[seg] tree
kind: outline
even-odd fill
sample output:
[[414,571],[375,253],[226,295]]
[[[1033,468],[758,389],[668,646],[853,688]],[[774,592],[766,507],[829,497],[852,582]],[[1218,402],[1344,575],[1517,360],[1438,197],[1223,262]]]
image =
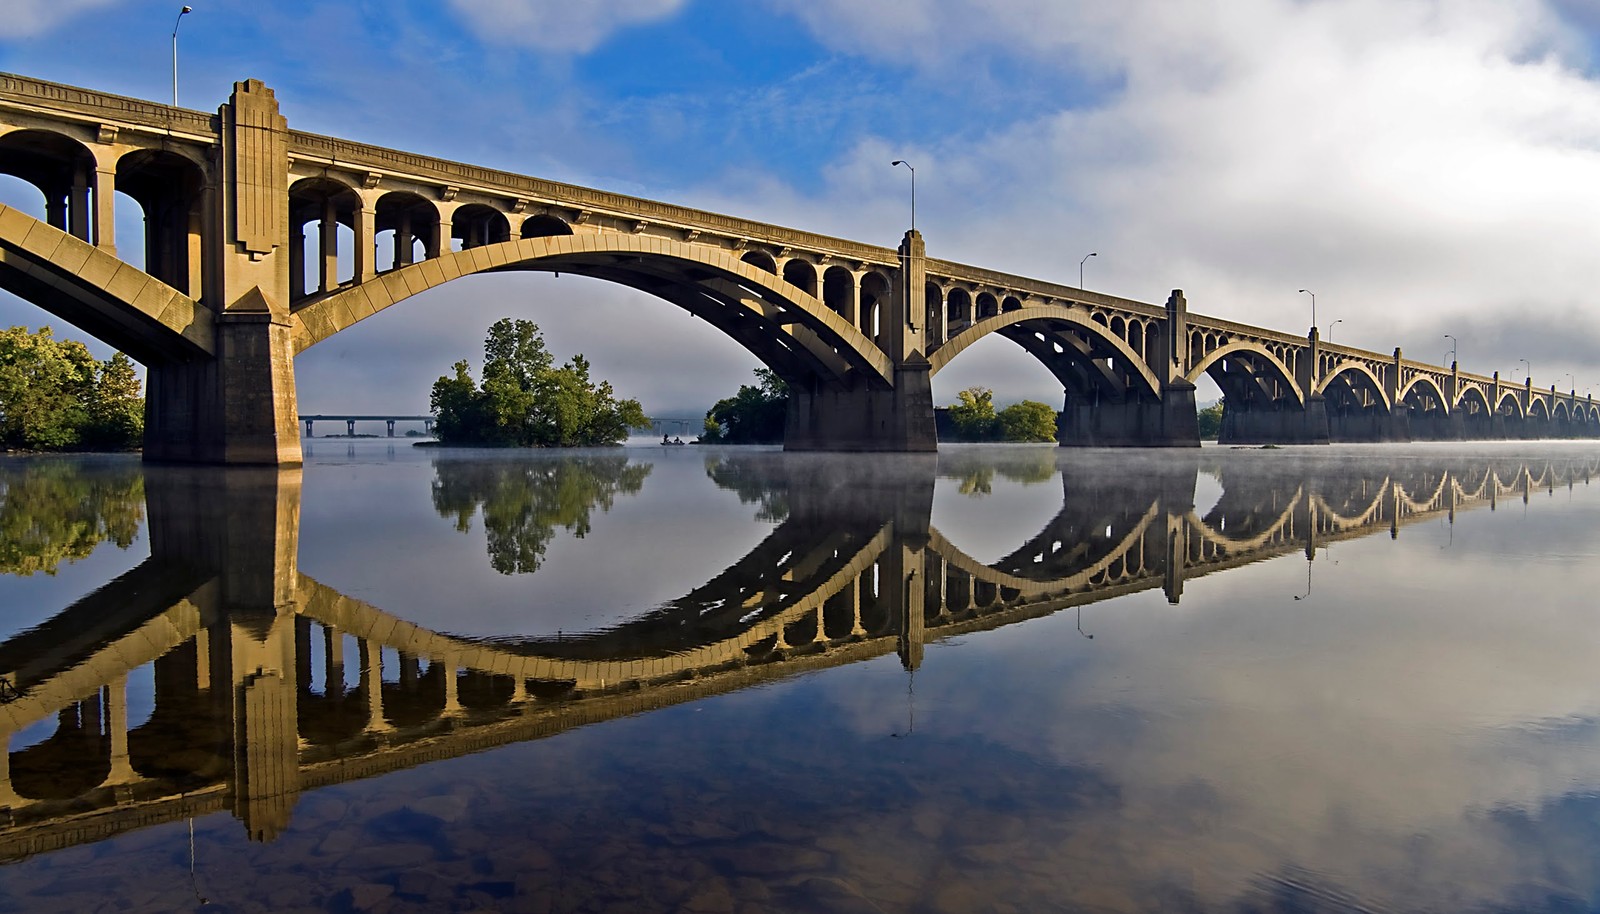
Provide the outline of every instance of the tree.
[[1056,440],[1056,412],[1048,405],[1037,401],[1025,400],[995,412],[992,389],[975,385],[958,392],[958,402],[947,409],[955,440],[970,442],[998,441],[1019,442],[1052,441]]
[[501,319],[490,327],[485,340],[484,378],[481,388],[473,381],[467,361],[455,363],[452,376],[441,376],[434,384],[430,399],[439,439],[446,444],[517,447],[570,447],[620,444],[631,429],[648,427],[648,421],[637,399],[618,399],[609,382],[591,380],[589,362],[580,354],[556,368],[537,325],[527,320]]
[[1203,440],[1215,440],[1219,438],[1221,429],[1224,409],[1224,402],[1220,401],[1198,410],[1199,437]]
[[103,363],[97,362],[81,342],[55,340],[48,326],[32,334],[22,327],[13,327],[0,333],[0,447],[39,450],[60,450],[72,448],[123,449],[137,447],[143,428],[143,403],[132,362],[120,353]]
[[126,550],[135,542],[142,522],[145,499],[143,474],[131,463],[117,462],[101,467],[86,468],[75,462],[47,460],[19,460],[0,464],[0,574],[26,576],[36,573],[54,575],[62,562],[73,562],[88,556],[103,542],[109,541]]
[[957,441],[991,441],[997,438],[997,417],[993,403],[992,389],[975,385],[958,392],[958,403],[949,407],[949,414],[955,435]]
[[701,439],[703,443],[758,444],[783,442],[784,437],[789,387],[775,372],[765,367],[755,369],[758,385],[741,385],[734,397],[719,400],[707,414]]
[[1024,400],[1006,407],[999,412],[997,418],[1004,440],[1012,442],[1034,442],[1055,441],[1057,436],[1056,413],[1049,405],[1038,401]]

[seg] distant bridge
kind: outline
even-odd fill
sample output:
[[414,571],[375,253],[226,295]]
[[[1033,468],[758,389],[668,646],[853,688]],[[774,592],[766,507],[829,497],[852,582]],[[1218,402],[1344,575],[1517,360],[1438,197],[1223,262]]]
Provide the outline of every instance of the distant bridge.
[[[1117,493],[1079,487],[1064,475],[1061,509],[1043,529],[995,564],[977,562],[930,525],[934,465],[861,467],[875,485],[784,486],[756,456],[722,464],[743,481],[787,500],[788,518],[738,562],[688,594],[617,628],[576,638],[475,639],[429,630],[333,589],[297,571],[300,473],[270,470],[251,476],[153,472],[146,477],[151,559],[42,624],[0,645],[0,669],[18,692],[0,707],[0,861],[36,854],[187,816],[229,809],[254,838],[267,841],[286,825],[301,792],[737,689],[803,672],[893,653],[914,670],[926,642],[1001,626],[1157,587],[1176,604],[1185,579],[1294,552],[1311,557],[1322,543],[1386,532],[1476,507],[1588,482],[1600,469],[1595,457],[1540,464],[1474,459],[1439,467],[1416,463],[1272,478],[1212,463],[1223,497],[1201,517],[1192,505],[1198,459],[1127,477]],[[129,728],[125,696],[128,675],[153,663],[157,704],[148,722]],[[28,747],[10,748],[14,733],[54,719],[53,735]],[[964,478],[970,472],[957,463],[937,472]],[[347,685],[346,663],[358,664],[357,685]]]
[[303,425],[306,438],[314,438],[314,423],[318,421],[342,421],[346,423],[346,436],[355,437],[355,423],[359,421],[384,421],[387,427],[387,437],[394,438],[396,422],[418,422],[423,425],[425,432],[432,434],[435,417],[431,415],[397,415],[383,414],[361,415],[329,415],[300,415],[298,418]]
[[[1011,340],[1059,379],[1065,395],[1057,438],[1069,445],[1196,446],[1195,381],[1209,375],[1225,393],[1223,441],[1300,443],[1499,437],[1594,437],[1600,430],[1600,407],[1589,397],[1481,374],[1323,342],[1315,326],[1304,336],[1191,313],[1181,290],[1155,305],[927,256],[914,229],[893,249],[288,129],[273,91],[255,80],[241,82],[214,115],[0,73],[0,171],[32,182],[45,196],[38,214],[0,206],[0,285],[132,356],[148,367],[145,452],[149,459],[236,464],[298,464],[294,355],[408,298],[470,274],[517,270],[575,273],[641,289],[684,309],[742,345],[790,385],[785,446],[791,450],[930,451],[937,447],[930,379],[967,348],[992,333]],[[129,194],[145,211],[144,271],[117,258],[113,190]]]

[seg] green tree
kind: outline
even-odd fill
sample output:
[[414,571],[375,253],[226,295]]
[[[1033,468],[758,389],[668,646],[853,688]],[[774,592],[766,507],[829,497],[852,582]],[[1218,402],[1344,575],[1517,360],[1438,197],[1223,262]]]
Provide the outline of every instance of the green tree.
[[593,382],[588,361],[580,354],[557,368],[536,324],[525,320],[502,319],[490,327],[485,342],[484,379],[481,387],[474,382],[465,360],[453,365],[453,376],[441,376],[434,384],[430,399],[439,439],[446,444],[535,447],[569,447],[619,444],[631,429],[649,427],[641,405],[634,399],[619,399],[609,382]]
[[992,441],[998,438],[998,420],[993,401],[993,392],[990,388],[975,386],[957,392],[959,402],[949,407],[949,415],[957,441]]
[[1027,400],[1003,408],[996,417],[1004,440],[1012,442],[1034,442],[1055,441],[1057,435],[1055,410],[1045,403]]
[[1219,438],[1221,429],[1224,409],[1224,402],[1220,401],[1198,410],[1199,437],[1203,440],[1215,440]]
[[121,449],[136,447],[142,432],[143,403],[132,363],[120,353],[104,363],[97,362],[81,342],[54,339],[49,326],[31,334],[24,327],[13,327],[0,333],[0,447],[40,450],[61,450],[79,447]]
[[741,385],[735,396],[718,401],[707,414],[701,439],[703,443],[757,444],[781,443],[784,439],[788,397],[788,386],[774,371],[765,367],[755,369],[757,385]]

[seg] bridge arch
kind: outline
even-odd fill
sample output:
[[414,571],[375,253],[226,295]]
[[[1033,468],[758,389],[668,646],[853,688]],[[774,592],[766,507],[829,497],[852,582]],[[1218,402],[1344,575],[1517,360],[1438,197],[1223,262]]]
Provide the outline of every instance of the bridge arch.
[[100,188],[94,153],[83,142],[61,131],[24,128],[0,133],[0,173],[17,178],[33,186],[41,195],[46,223],[85,241],[96,241],[93,229],[94,201],[100,193],[110,193],[112,188]]
[[1227,387],[1212,369],[1226,359],[1238,357],[1251,364],[1251,374],[1256,377],[1263,371],[1283,389],[1297,406],[1304,407],[1304,399],[1298,384],[1293,380],[1293,373],[1283,361],[1267,347],[1257,343],[1246,341],[1216,341],[1215,348],[1210,348],[1208,335],[1208,351],[1193,363],[1184,378],[1192,384],[1204,374],[1210,374],[1226,392]]
[[1447,414],[1450,410],[1450,402],[1445,396],[1443,390],[1434,378],[1426,374],[1420,374],[1415,375],[1401,387],[1397,394],[1397,401],[1402,402],[1412,398],[1413,393],[1423,392],[1431,395]]
[[1342,380],[1353,388],[1366,390],[1373,393],[1385,412],[1391,411],[1392,406],[1384,392],[1382,381],[1367,364],[1354,360],[1347,360],[1338,363],[1328,372],[1316,387],[1317,392],[1324,393],[1337,381]]
[[0,286],[145,364],[167,360],[184,360],[214,353],[213,321],[211,312],[183,293],[83,240],[0,203]]
[[1495,411],[1503,416],[1512,417],[1519,419],[1524,418],[1525,414],[1522,403],[1517,394],[1517,390],[1507,389],[1502,391],[1495,406]]
[[630,235],[587,234],[530,238],[472,248],[398,268],[374,279],[305,302],[293,312],[295,349],[297,353],[370,316],[426,290],[468,274],[517,270],[551,271],[591,276],[636,288],[676,304],[732,337],[786,380],[797,382],[815,378],[838,382],[854,371],[885,387],[892,385],[893,369],[887,356],[844,318],[823,306],[816,298],[762,268],[739,260],[729,252],[703,245]]
[[570,225],[559,217],[549,213],[543,213],[530,216],[522,221],[519,236],[524,239],[531,238],[573,235],[574,231]]
[[[1141,394],[1158,397],[1162,385],[1141,354],[1104,324],[1072,309],[1035,305],[994,315],[960,331],[929,355],[930,374],[934,376],[964,350],[989,334],[1016,328],[1017,332],[1002,334],[1027,350],[1042,362],[1067,386],[1072,379],[1065,375],[1061,362],[1092,363],[1099,377],[1090,377],[1117,387],[1132,386]],[[1089,353],[1064,344],[1054,336],[1063,329],[1082,335],[1092,347],[1108,353],[1131,384],[1117,379]],[[980,302],[988,293],[979,295]]]

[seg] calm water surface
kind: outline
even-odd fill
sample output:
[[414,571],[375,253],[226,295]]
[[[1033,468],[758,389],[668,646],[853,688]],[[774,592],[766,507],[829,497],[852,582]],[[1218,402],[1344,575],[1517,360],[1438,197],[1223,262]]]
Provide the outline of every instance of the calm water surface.
[[1600,911],[1600,458],[1594,444],[1406,446],[1142,453],[954,446],[935,457],[786,455],[765,449],[649,448],[512,456],[318,439],[299,472],[151,469],[125,458],[0,458],[0,911],[1492,911]]

